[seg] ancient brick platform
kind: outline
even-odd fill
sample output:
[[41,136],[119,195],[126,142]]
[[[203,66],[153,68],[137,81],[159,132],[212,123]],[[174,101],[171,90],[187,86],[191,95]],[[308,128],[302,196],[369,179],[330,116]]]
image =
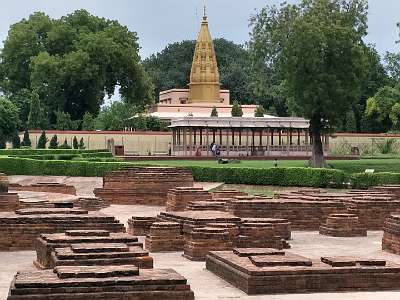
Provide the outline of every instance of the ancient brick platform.
[[127,232],[132,235],[141,236],[145,236],[149,234],[150,232],[150,228],[153,223],[157,221],[155,217],[142,217],[134,216],[128,220],[128,227]]
[[285,219],[291,223],[291,230],[319,230],[320,225],[322,225],[330,214],[341,213],[346,213],[347,211],[345,205],[338,201],[321,200],[323,201],[311,200],[277,199],[254,199],[250,200],[237,200],[231,201],[228,205],[228,211],[233,215],[243,218],[270,218]]
[[291,224],[288,220],[284,219],[270,218],[243,218],[242,221],[244,223],[263,223],[268,225],[272,225],[275,237],[276,236],[278,236],[286,240],[290,240],[291,238]]
[[211,251],[218,251],[231,250],[233,247],[233,243],[230,234],[227,229],[223,228],[209,227],[203,227],[201,228],[195,228],[190,235],[190,238],[185,242],[184,249],[184,257],[194,261],[204,261],[207,254]]
[[375,291],[400,289],[400,265],[388,261],[376,259],[368,259],[353,257],[323,257],[319,260],[313,260],[289,252],[265,249],[235,249],[231,251],[219,251],[211,252],[206,258],[206,268],[245,292],[250,295],[260,294],[297,293],[331,292],[346,291]]
[[86,210],[91,211],[95,211],[103,209],[110,206],[111,205],[102,199],[97,197],[79,197],[78,199],[74,201],[74,207],[77,207]]
[[103,179],[103,188],[98,188],[94,190],[95,195],[103,199],[111,204],[152,205],[165,205],[167,201],[167,194],[170,189],[178,187],[193,187],[193,177],[190,171],[184,168],[162,167],[135,167],[123,170],[107,173]]
[[248,195],[244,192],[243,192],[236,190],[230,189],[232,190],[218,190],[214,191],[211,193],[213,198],[215,199],[224,198],[232,198],[236,196],[246,196]]
[[236,238],[234,243],[236,247],[241,248],[274,248],[278,249],[289,248],[290,246],[286,243],[278,236],[276,236],[272,224],[268,223],[258,222],[254,222],[250,221],[244,221],[240,224],[239,229],[239,234]]
[[82,243],[78,244],[72,244],[68,247],[64,248],[55,248],[51,255],[51,265],[55,267],[58,266],[101,266],[124,265],[133,265],[140,268],[148,269],[153,267],[153,259],[149,256],[149,252],[144,250],[139,246],[129,246],[123,243]]
[[201,188],[189,187],[177,187],[169,190],[167,196],[166,211],[185,211],[189,202],[208,201],[212,199],[211,193]]
[[364,196],[357,196],[350,200],[346,201],[347,212],[353,214],[357,215],[361,224],[369,230],[382,230],[386,219],[388,217],[393,213],[400,213],[400,198],[394,199],[391,197],[386,196],[370,195],[366,195]]
[[146,236],[145,243],[145,248],[151,252],[171,252],[182,251],[184,243],[183,237],[181,234],[181,228],[179,223],[173,222],[154,222],[150,228],[150,233]]
[[0,212],[14,211],[15,210],[19,208],[19,197],[17,193],[10,193],[9,190],[9,183],[7,175],[3,173],[0,173]]
[[400,255],[400,215],[396,214],[393,214],[386,219],[385,224],[383,229],[384,231],[382,241],[382,249],[386,251]]
[[358,216],[351,214],[335,214],[328,216],[328,217],[325,225],[321,226],[319,230],[320,234],[325,235],[336,237],[350,237],[363,236],[367,236],[367,229],[360,224]]
[[190,202],[188,203],[186,208],[187,210],[196,211],[206,211],[204,210],[211,211],[226,211],[226,202],[224,201],[219,201],[213,200],[215,201],[198,201]]
[[0,213],[0,245],[0,251],[30,250],[34,250],[34,242],[39,235],[45,233],[59,233],[71,230],[106,230],[112,232],[125,232],[125,226],[113,217],[98,213],[88,213],[88,211],[76,209],[38,208],[37,208],[35,209],[22,209],[9,213]]
[[210,223],[228,223],[239,224],[241,221],[241,219],[233,215],[226,212],[212,211],[186,211],[182,212],[163,212],[159,214],[157,218],[161,220],[179,223],[181,227],[181,231],[185,239],[185,240],[189,239],[190,235],[195,228],[206,227]]
[[[45,234],[41,234],[39,238],[35,241],[35,247],[37,255],[37,259],[34,263],[38,268],[43,269],[53,268],[55,266],[51,256],[56,248],[67,248],[72,245],[87,244],[123,244],[129,247],[137,247],[141,248],[143,247],[142,243],[138,242],[138,238],[129,234],[121,232],[111,232],[104,230],[70,230],[63,233]],[[140,251],[138,251],[143,259],[143,264],[139,267],[152,267],[152,258]]]
[[11,284],[9,293],[8,300],[53,300],[66,299],[73,300],[96,299],[119,300],[153,300],[157,299],[170,300],[194,300],[194,294],[184,277],[171,269],[139,269],[133,265],[125,266],[63,266],[57,267],[53,270],[31,271],[24,271],[18,272]]
[[12,184],[10,185],[10,189],[14,191],[28,191],[41,192],[56,193],[72,195],[76,195],[76,191],[75,187],[60,183],[35,183],[37,184],[28,185]]

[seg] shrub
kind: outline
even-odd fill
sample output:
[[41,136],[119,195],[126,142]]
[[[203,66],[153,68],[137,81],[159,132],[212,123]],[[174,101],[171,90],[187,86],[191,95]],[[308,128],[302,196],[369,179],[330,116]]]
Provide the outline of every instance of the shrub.
[[19,149],[21,147],[21,143],[20,138],[18,132],[15,132],[13,136],[12,137],[12,147],[15,149]]
[[397,149],[398,144],[396,139],[380,139],[378,140],[377,140],[376,144],[378,151],[382,154],[387,154],[396,153],[398,152]]
[[242,107],[241,106],[238,102],[239,101],[234,101],[233,104],[231,112],[232,117],[242,117],[243,115]]
[[214,117],[218,117],[218,112],[216,106],[215,106],[212,108],[211,115],[209,116]]
[[58,144],[59,146],[58,139],[57,135],[55,135],[51,138],[49,146],[49,149],[58,149]]
[[80,140],[79,145],[79,149],[83,150],[87,147],[85,147],[83,136]]
[[71,149],[73,148],[69,145],[68,144],[67,139],[65,139],[63,144],[60,146],[59,145],[59,149]]
[[24,133],[23,140],[21,144],[21,146],[27,147],[31,147],[31,141],[29,136],[29,132],[27,128]]
[[46,149],[46,145],[48,141],[48,139],[47,139],[45,131],[43,130],[40,137],[39,138],[37,146],[38,149]]
[[73,141],[73,149],[79,149],[79,144],[78,143],[77,138],[78,137],[74,136]]

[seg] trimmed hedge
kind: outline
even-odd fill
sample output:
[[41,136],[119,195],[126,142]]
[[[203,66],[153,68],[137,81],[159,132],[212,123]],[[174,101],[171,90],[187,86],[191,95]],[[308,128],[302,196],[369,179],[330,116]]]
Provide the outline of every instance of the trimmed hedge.
[[[348,176],[342,171],[326,169],[296,168],[269,168],[265,169],[247,168],[225,168],[205,167],[191,166],[186,168],[191,170],[196,181],[211,181],[235,184],[269,185],[288,186],[322,187],[333,186],[341,186],[348,181]],[[138,163],[120,162],[104,162],[82,161],[39,160],[11,157],[0,157],[0,171],[10,175],[53,175],[76,176],[88,176],[92,177],[102,176],[107,172],[130,166],[138,166]]]
[[193,167],[187,167],[191,170],[196,181],[224,182],[230,184],[272,185],[279,186],[293,186],[316,187],[340,187],[349,181],[348,175],[344,172],[339,170],[323,169],[301,168],[267,168],[263,169],[253,168],[220,168],[191,166]]
[[[237,167],[227,168],[188,166],[187,168],[191,170],[196,181],[203,181],[224,182],[230,184],[268,185],[283,186],[316,187],[342,187],[350,184],[357,188],[366,188],[373,186],[387,184],[400,184],[400,173],[381,173],[367,174],[363,173],[349,174],[341,170],[327,169],[299,168],[241,168]],[[108,162],[97,161],[53,160],[42,160],[14,157],[0,156],[0,171],[10,175],[51,175],[68,176],[91,177],[101,177],[108,172],[128,167],[140,166],[139,164],[130,162],[120,162],[116,161]]]
[[113,156],[111,152],[98,152],[80,153],[82,154],[76,153],[71,153],[67,152],[70,150],[66,150],[62,151],[58,151],[60,152],[56,154],[43,154],[27,155],[23,154],[11,155],[7,155],[10,157],[15,157],[32,159],[37,160],[71,160],[75,158],[80,158],[83,160],[93,158],[113,158]]
[[0,155],[10,156],[31,155],[47,155],[68,154],[81,154],[105,152],[111,153],[108,149],[96,149],[92,150],[76,149],[0,149]]
[[374,173],[370,174],[364,173],[357,173],[352,175],[352,179],[351,179],[353,187],[358,188],[367,188],[373,186],[385,185],[390,184],[400,184],[400,173],[381,172],[383,173]]
[[385,172],[385,173],[389,172],[393,172],[395,170],[400,170],[400,159],[388,158],[390,159],[367,159],[348,161],[329,161],[329,165],[336,169],[342,170],[350,174],[358,173],[362,173],[367,169],[374,169],[378,173]]

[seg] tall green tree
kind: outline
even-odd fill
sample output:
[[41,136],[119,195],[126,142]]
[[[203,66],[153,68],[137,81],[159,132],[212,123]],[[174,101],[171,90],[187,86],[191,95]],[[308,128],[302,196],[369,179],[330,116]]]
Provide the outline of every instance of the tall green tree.
[[76,136],[74,136],[73,141],[73,149],[79,149],[79,146],[78,141]]
[[56,121],[55,128],[58,130],[77,130],[79,126],[79,120],[73,121],[69,113],[65,113],[65,112],[60,111],[56,113]]
[[9,100],[5,98],[0,96],[0,133],[4,142],[11,141],[17,132],[20,125],[20,121],[18,115],[18,108]]
[[[261,57],[267,71],[270,65],[283,81],[291,109],[302,116],[310,120],[310,133],[312,140],[312,157],[311,162],[314,167],[325,167],[325,162],[321,136],[339,122],[341,113],[349,108],[352,100],[359,97],[362,84],[358,78],[362,76],[366,57],[363,39],[367,33],[367,0],[302,0],[299,5],[284,5],[279,8],[273,7],[266,7],[252,19],[251,48],[255,50],[255,55],[262,53]],[[268,73],[263,72],[262,76]]]
[[96,128],[100,130],[122,130],[130,124],[129,119],[138,113],[137,107],[124,103],[120,101],[114,101],[112,104],[104,107],[102,109],[96,120]]
[[88,131],[92,131],[95,130],[95,120],[92,115],[88,112],[86,112],[83,117],[82,122],[82,130]]
[[42,129],[46,127],[46,115],[43,107],[39,98],[39,96],[36,91],[33,91],[31,97],[30,109],[28,119],[28,128],[31,129]]
[[121,97],[125,102],[136,105],[144,105],[153,101],[152,94],[153,86],[140,61],[138,39],[137,34],[117,22],[94,16],[83,10],[78,10],[57,20],[53,19],[41,12],[36,13],[12,25],[4,43],[4,47],[0,55],[0,88],[11,100],[19,101],[20,107],[26,107],[26,103],[20,101],[30,101],[21,94],[21,90],[31,92],[36,90],[42,103],[48,110],[51,125],[55,124],[57,110],[71,114],[72,120],[81,120],[85,112],[97,115],[104,100],[105,96],[112,97],[118,85]]
[[47,148],[52,149],[57,149],[59,145],[58,140],[58,139],[57,135],[54,135],[51,139],[49,145],[49,147]]

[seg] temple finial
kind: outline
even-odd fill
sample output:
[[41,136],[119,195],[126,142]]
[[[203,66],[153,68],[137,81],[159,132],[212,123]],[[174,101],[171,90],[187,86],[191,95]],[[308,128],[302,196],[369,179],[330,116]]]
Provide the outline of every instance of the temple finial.
[[204,0],[204,9],[203,20],[207,20],[207,14],[206,7],[206,3]]

